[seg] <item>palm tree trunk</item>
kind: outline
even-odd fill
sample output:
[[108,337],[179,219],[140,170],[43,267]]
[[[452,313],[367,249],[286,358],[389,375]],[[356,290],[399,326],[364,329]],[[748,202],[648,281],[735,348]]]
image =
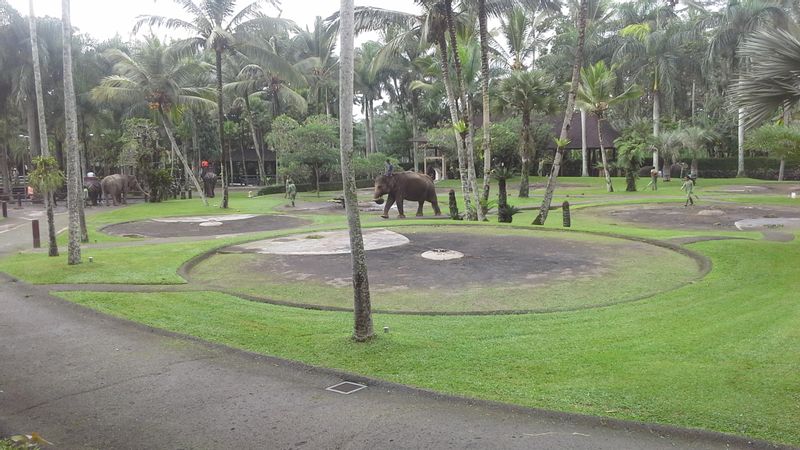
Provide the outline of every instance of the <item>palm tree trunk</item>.
[[[568,95],[564,118],[560,134],[560,140],[565,141],[568,135],[568,129],[572,119],[578,85],[580,77],[580,68],[583,58],[585,40],[588,0],[580,0],[578,19],[578,40],[572,74],[570,89]],[[548,215],[561,165],[563,149],[559,147],[556,151],[550,176],[549,176],[542,204],[538,215],[532,224],[544,225]]]
[[415,98],[411,98],[411,109],[412,131],[414,141],[413,142],[413,155],[414,171],[419,173],[419,154],[418,156],[419,148],[419,144],[417,140],[419,131],[418,127],[417,108]]
[[522,114],[522,127],[521,134],[522,134],[519,146],[519,149],[521,161],[521,178],[519,190],[519,198],[529,198],[529,182],[530,160],[529,153],[530,129],[530,111],[525,110]]
[[72,33],[70,15],[70,0],[62,0],[62,31],[63,65],[65,112],[65,123],[67,143],[67,177],[69,222],[68,243],[68,265],[81,264],[81,252],[80,245],[81,235],[79,202],[82,202],[78,154],[76,101],[73,80],[71,46]]
[[456,99],[451,85],[447,51],[444,36],[439,36],[438,43],[443,82],[445,86],[452,123],[457,145],[457,151],[460,177],[465,210],[469,211],[473,208],[466,167],[466,157],[463,137],[456,127],[459,122],[458,112],[456,104]]
[[583,109],[580,110],[581,124],[581,140],[582,162],[582,177],[589,177],[588,160],[588,153],[586,133],[586,111]]
[[[660,98],[658,90],[653,90],[653,136],[655,137],[659,136],[660,132]],[[659,153],[657,147],[653,146],[653,165],[655,170],[659,171]]]
[[744,177],[746,176],[744,164],[744,153],[745,125],[745,112],[744,108],[738,108],[738,127],[737,131],[738,143],[738,152],[737,177]]
[[231,174],[226,169],[226,164],[230,157],[228,149],[224,146],[224,115],[223,104],[222,81],[222,49],[215,49],[215,62],[217,87],[218,127],[218,138],[221,154],[221,173],[223,192],[223,198],[220,207],[224,209],[228,209],[228,201],[229,197],[228,188]]
[[695,125],[696,103],[696,81],[694,80],[692,81],[691,100],[691,122],[693,126]]
[[257,132],[255,125],[255,119],[250,106],[248,96],[245,96],[245,104],[248,116],[251,133],[258,161],[258,170],[259,180],[258,185],[264,182],[266,175],[264,172],[264,165],[261,142],[259,134]]
[[[37,112],[39,135],[39,140],[41,144],[42,156],[50,157],[44,106],[40,64],[38,48],[38,40],[36,20],[33,8],[33,0],[29,0],[29,7],[30,9],[29,16],[30,38],[31,42]],[[56,237],[53,208],[54,200],[52,192],[44,192],[44,199],[48,228],[49,256],[57,256],[59,255]]]
[[491,152],[491,135],[490,130],[491,124],[489,98],[489,70],[488,57],[489,51],[486,0],[478,0],[478,11],[481,63],[481,84],[482,106],[482,125],[483,135],[482,148],[484,160],[483,177],[483,188],[481,194],[480,211],[485,221],[488,213],[488,200],[490,192]]
[[471,199],[474,195],[474,200],[477,204],[478,208],[467,208],[465,214],[467,220],[482,220],[484,219],[480,206],[477,189],[477,185],[474,161],[474,151],[472,117],[473,117],[471,105],[468,101],[467,96],[467,86],[463,74],[461,61],[458,52],[458,44],[455,29],[455,23],[452,5],[452,0],[445,0],[447,19],[447,26],[450,39],[450,46],[453,56],[453,60],[456,73],[456,78],[458,86],[456,92],[462,108],[461,119],[466,127],[465,144],[465,151],[467,170],[467,178],[468,192]]
[[597,126],[598,138],[602,160],[603,167],[607,189],[608,193],[614,192],[608,164],[606,152],[603,145],[603,141],[601,125],[602,119],[599,117],[597,117]]
[[201,186],[196,174],[191,170],[188,164],[188,161],[183,153],[179,148],[172,132],[172,126],[171,122],[163,110],[160,104],[159,106],[159,111],[165,131],[171,144],[172,149],[177,155],[182,164],[185,171],[192,181],[197,191],[198,191],[205,206],[208,206],[208,201],[205,195],[205,191]]
[[12,187],[10,177],[10,175],[8,149],[7,145],[0,144],[0,178],[2,178],[2,186],[4,194],[10,195]]
[[357,200],[355,177],[353,167],[353,125],[352,121],[354,65],[354,0],[341,0],[340,21],[340,88],[339,102],[341,162],[344,198],[349,230],[354,294],[354,328],[353,339],[359,342],[366,341],[374,337],[367,266]]

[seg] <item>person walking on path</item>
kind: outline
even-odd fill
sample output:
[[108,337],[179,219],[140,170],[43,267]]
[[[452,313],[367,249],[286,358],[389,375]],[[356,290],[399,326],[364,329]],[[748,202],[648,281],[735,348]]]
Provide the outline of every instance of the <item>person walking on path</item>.
[[297,192],[297,189],[292,179],[288,178],[287,181],[285,198],[289,198],[291,202],[291,206],[295,208],[295,200]]
[[688,175],[684,177],[684,182],[681,188],[681,190],[685,191],[687,196],[687,201],[686,199],[685,207],[694,205],[694,202],[692,198],[693,194],[694,183]]
[[658,175],[658,171],[655,168],[651,169],[650,174],[651,180],[646,187],[650,187],[652,191],[653,190],[657,190]]

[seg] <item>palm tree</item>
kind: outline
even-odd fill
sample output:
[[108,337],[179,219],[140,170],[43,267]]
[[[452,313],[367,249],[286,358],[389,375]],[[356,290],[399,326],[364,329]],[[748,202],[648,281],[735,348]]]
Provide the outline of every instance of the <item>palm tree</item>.
[[[34,78],[38,124],[42,156],[45,157],[50,157],[45,116],[45,111],[43,98],[42,81],[39,54],[39,47],[37,33],[36,18],[33,8],[33,0],[30,0],[29,5],[30,10],[29,15],[29,22]],[[48,226],[49,256],[59,256],[56,238],[53,207],[53,194],[55,188],[51,189],[47,183],[41,184],[49,189],[43,190]],[[58,179],[59,182],[63,180]]]
[[191,179],[206,206],[208,202],[196,174],[191,170],[186,157],[175,140],[172,121],[167,113],[180,105],[214,107],[213,102],[201,96],[207,93],[201,88],[185,87],[187,83],[211,67],[194,59],[182,59],[175,53],[170,51],[156,37],[147,37],[138,51],[131,56],[118,49],[109,49],[105,54],[107,59],[114,65],[113,69],[118,74],[104,78],[99,85],[90,92],[95,102],[102,103],[119,103],[131,105],[131,109],[141,109],[145,106],[158,113],[173,150],[181,162],[187,177]]
[[643,93],[637,85],[632,85],[622,93],[616,96],[612,95],[617,81],[612,68],[608,68],[602,60],[593,65],[581,70],[581,83],[578,88],[576,102],[579,108],[593,114],[597,120],[597,130],[603,168],[608,192],[614,192],[606,152],[603,145],[602,124],[610,108],[622,102],[640,97]]
[[312,111],[316,114],[331,115],[331,102],[330,93],[331,89],[336,87],[338,64],[338,59],[334,54],[337,36],[335,30],[326,26],[322,18],[317,16],[312,30],[307,29],[300,32],[293,38],[294,46],[298,48],[299,60],[295,66],[306,76],[310,86],[308,100],[313,107]]
[[755,32],[739,46],[739,56],[750,60],[750,69],[731,85],[731,93],[735,104],[746,112],[746,126],[751,127],[777,115],[780,107],[791,108],[800,102],[800,91],[797,86],[797,75],[800,70],[800,35],[782,30],[765,30]]
[[563,147],[568,141],[568,129],[574,112],[576,95],[579,83],[580,69],[583,58],[583,54],[585,42],[586,27],[588,4],[588,0],[580,0],[579,9],[577,17],[578,41],[572,71],[572,78],[567,98],[564,120],[563,119],[560,135],[557,141],[557,147],[550,175],[548,179],[542,204],[541,204],[539,213],[532,224],[542,225],[546,222],[553,196],[562,158]]
[[[134,33],[144,24],[188,31],[195,36],[174,43],[175,48],[182,52],[189,51],[193,52],[200,49],[210,49],[214,51],[215,59],[217,98],[218,140],[222,151],[221,160],[223,188],[223,199],[219,207],[228,209],[228,187],[230,174],[225,170],[225,162],[229,160],[228,149],[224,144],[224,123],[222,67],[223,54],[233,51],[244,40],[247,33],[259,28],[271,30],[284,29],[290,26],[290,22],[265,16],[259,13],[262,1],[256,1],[235,12],[235,0],[200,0],[199,4],[191,0],[173,0],[192,16],[191,21],[159,16],[141,16],[134,29]],[[270,0],[270,4],[277,5],[278,0]]]
[[529,173],[532,161],[536,155],[536,149],[532,147],[530,132],[531,124],[531,114],[535,109],[546,113],[551,109],[552,99],[555,95],[555,88],[551,80],[541,71],[513,71],[508,78],[502,80],[499,90],[499,98],[504,106],[513,110],[521,116],[522,126],[519,148],[521,163],[521,181],[519,189],[519,198],[525,198],[529,197]]
[[70,16],[70,0],[62,0],[62,29],[65,114],[65,124],[67,139],[67,185],[68,195],[67,199],[69,216],[68,237],[68,265],[81,264],[81,251],[80,247],[81,235],[80,210],[79,205],[82,201],[82,188],[79,157],[78,152],[76,101],[73,80],[71,46],[72,38],[72,30]]
[[377,55],[381,47],[379,43],[374,41],[367,41],[355,52],[355,66],[354,79],[356,90],[361,93],[362,112],[364,113],[366,130],[366,154],[377,153],[377,143],[375,142],[374,121],[374,100],[381,98],[381,91],[382,73],[380,66],[376,64],[377,60]]
[[718,137],[712,130],[697,126],[690,126],[681,130],[678,138],[681,148],[679,153],[682,157],[690,159],[691,173],[697,173],[698,169],[698,159],[708,157],[708,148]]
[[[738,52],[739,45],[749,36],[760,28],[770,25],[780,28],[785,28],[787,16],[785,11],[781,7],[762,0],[741,0],[734,2],[730,2],[727,7],[709,16],[701,25],[713,31],[709,48],[707,62],[721,61],[723,87],[728,85],[727,81],[737,72],[741,74],[747,72],[748,60]],[[747,115],[744,107],[739,107],[738,112],[738,161],[737,176],[745,176],[744,161],[744,146]],[[744,89],[738,88],[739,92]]]
[[361,342],[369,340],[374,336],[372,320],[367,266],[358,208],[355,178],[353,167],[353,125],[352,121],[354,68],[354,7],[353,0],[341,0],[340,23],[340,88],[339,101],[341,161],[344,196],[350,234],[354,296],[354,340]]

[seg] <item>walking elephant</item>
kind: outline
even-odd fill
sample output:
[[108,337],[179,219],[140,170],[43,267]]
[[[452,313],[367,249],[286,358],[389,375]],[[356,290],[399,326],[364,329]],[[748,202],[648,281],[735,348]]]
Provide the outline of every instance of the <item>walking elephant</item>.
[[201,175],[201,180],[203,183],[204,192],[206,197],[213,198],[215,197],[214,189],[215,189],[217,179],[217,175],[213,167],[203,167]]
[[112,200],[114,206],[120,204],[127,204],[127,194],[132,190],[137,189],[143,192],[147,195],[148,194],[141,186],[134,175],[113,174],[103,178],[100,182],[101,187],[106,206],[109,206],[109,199]]
[[88,196],[91,206],[97,206],[98,202],[102,201],[102,189],[101,182],[98,178],[94,177],[84,177],[84,186],[87,192]]
[[396,202],[400,218],[404,218],[403,200],[417,201],[419,205],[416,216],[421,217],[425,200],[430,202],[436,215],[441,215],[433,182],[430,176],[412,171],[407,171],[376,177],[375,182],[374,201],[379,204],[383,203],[383,195],[388,195],[382,218],[388,218],[388,213],[392,205]]

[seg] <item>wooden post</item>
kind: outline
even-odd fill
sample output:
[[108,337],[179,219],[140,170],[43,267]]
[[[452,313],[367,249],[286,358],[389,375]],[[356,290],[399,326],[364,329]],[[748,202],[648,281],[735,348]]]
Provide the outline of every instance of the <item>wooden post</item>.
[[17,198],[17,206],[18,208],[22,208],[22,199],[23,195],[24,194],[20,193]]
[[563,226],[566,227],[571,227],[571,223],[570,206],[568,201],[564,201],[562,205],[563,217]]
[[32,224],[33,244],[33,248],[41,248],[40,239],[39,221],[37,220],[32,220]]
[[449,214],[451,219],[456,220],[461,220],[461,216],[459,214],[457,204],[455,191],[452,188],[449,192]]
[[5,219],[6,218],[8,217],[7,206],[7,201],[2,201],[2,215]]

